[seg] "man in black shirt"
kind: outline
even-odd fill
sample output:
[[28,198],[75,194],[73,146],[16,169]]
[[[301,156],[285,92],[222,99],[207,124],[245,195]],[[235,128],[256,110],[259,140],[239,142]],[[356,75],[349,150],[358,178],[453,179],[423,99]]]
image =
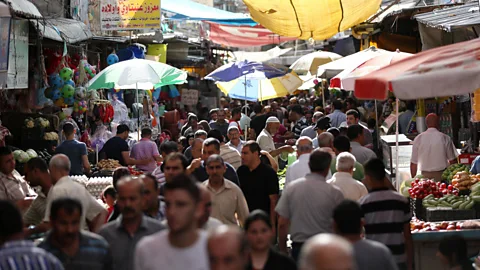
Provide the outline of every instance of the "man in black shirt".
[[116,136],[111,138],[106,142],[101,151],[101,156],[105,159],[111,159],[118,160],[122,166],[133,165],[147,165],[152,159],[137,160],[130,158],[129,153],[129,147],[126,141],[129,136],[129,129],[127,125],[121,123],[117,128]]
[[260,159],[260,147],[256,141],[247,141],[242,149],[242,166],[238,168],[237,173],[240,182],[240,186],[245,196],[250,211],[260,209],[269,214],[273,227],[276,228],[276,220],[275,207],[279,197],[279,181],[276,172],[269,166],[262,163]]
[[256,104],[254,107],[255,116],[252,119],[250,123],[250,127],[255,130],[256,135],[255,138],[257,137],[264,128],[268,117],[264,112],[263,107],[261,104]]

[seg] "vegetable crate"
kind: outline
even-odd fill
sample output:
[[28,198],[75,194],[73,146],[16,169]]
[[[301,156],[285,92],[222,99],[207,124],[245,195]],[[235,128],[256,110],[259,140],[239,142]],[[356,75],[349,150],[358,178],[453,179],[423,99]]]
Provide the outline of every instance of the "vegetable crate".
[[426,209],[422,204],[423,199],[415,198],[414,199],[410,198],[410,207],[411,211],[415,217],[421,220],[425,220],[426,216]]
[[459,209],[437,208],[428,208],[426,211],[426,221],[430,222],[447,221],[464,220],[475,219],[476,217],[476,211],[473,209]]

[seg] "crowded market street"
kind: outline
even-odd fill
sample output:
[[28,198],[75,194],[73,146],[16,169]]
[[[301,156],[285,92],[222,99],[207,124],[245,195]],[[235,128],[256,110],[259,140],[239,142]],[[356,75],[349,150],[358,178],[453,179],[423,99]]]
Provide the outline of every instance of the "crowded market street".
[[480,22],[480,1],[342,0],[265,1],[257,0],[0,0],[0,270],[441,270],[480,270]]

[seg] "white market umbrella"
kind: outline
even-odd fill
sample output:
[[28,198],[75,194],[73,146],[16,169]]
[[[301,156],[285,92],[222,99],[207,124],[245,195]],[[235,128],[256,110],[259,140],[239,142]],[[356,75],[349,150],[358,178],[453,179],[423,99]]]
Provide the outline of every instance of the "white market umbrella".
[[318,51],[305,55],[301,57],[293,63],[290,67],[290,69],[298,73],[298,74],[302,74],[306,73],[315,74],[319,66],[342,58],[342,56],[332,52],[324,51]]

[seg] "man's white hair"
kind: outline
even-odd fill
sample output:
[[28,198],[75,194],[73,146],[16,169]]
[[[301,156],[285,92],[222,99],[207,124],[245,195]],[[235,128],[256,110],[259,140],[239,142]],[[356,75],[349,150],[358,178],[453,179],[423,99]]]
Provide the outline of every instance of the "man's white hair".
[[49,166],[69,172],[71,168],[71,163],[69,159],[66,155],[62,154],[58,154],[54,156],[53,156],[51,160],[50,161]]
[[341,252],[347,255],[353,259],[353,249],[351,245],[348,241],[341,237],[333,234],[323,233],[312,237],[305,243],[301,251],[299,259],[299,269],[304,270],[311,270],[318,269],[315,264],[314,258],[317,256],[318,252],[335,249],[337,252]]
[[328,132],[322,132],[318,137],[318,141],[319,147],[331,147],[333,143],[334,139],[334,137],[332,133]]
[[356,160],[354,156],[351,153],[347,152],[341,152],[337,157],[336,163],[336,167],[337,171],[342,172],[350,172],[355,166]]

